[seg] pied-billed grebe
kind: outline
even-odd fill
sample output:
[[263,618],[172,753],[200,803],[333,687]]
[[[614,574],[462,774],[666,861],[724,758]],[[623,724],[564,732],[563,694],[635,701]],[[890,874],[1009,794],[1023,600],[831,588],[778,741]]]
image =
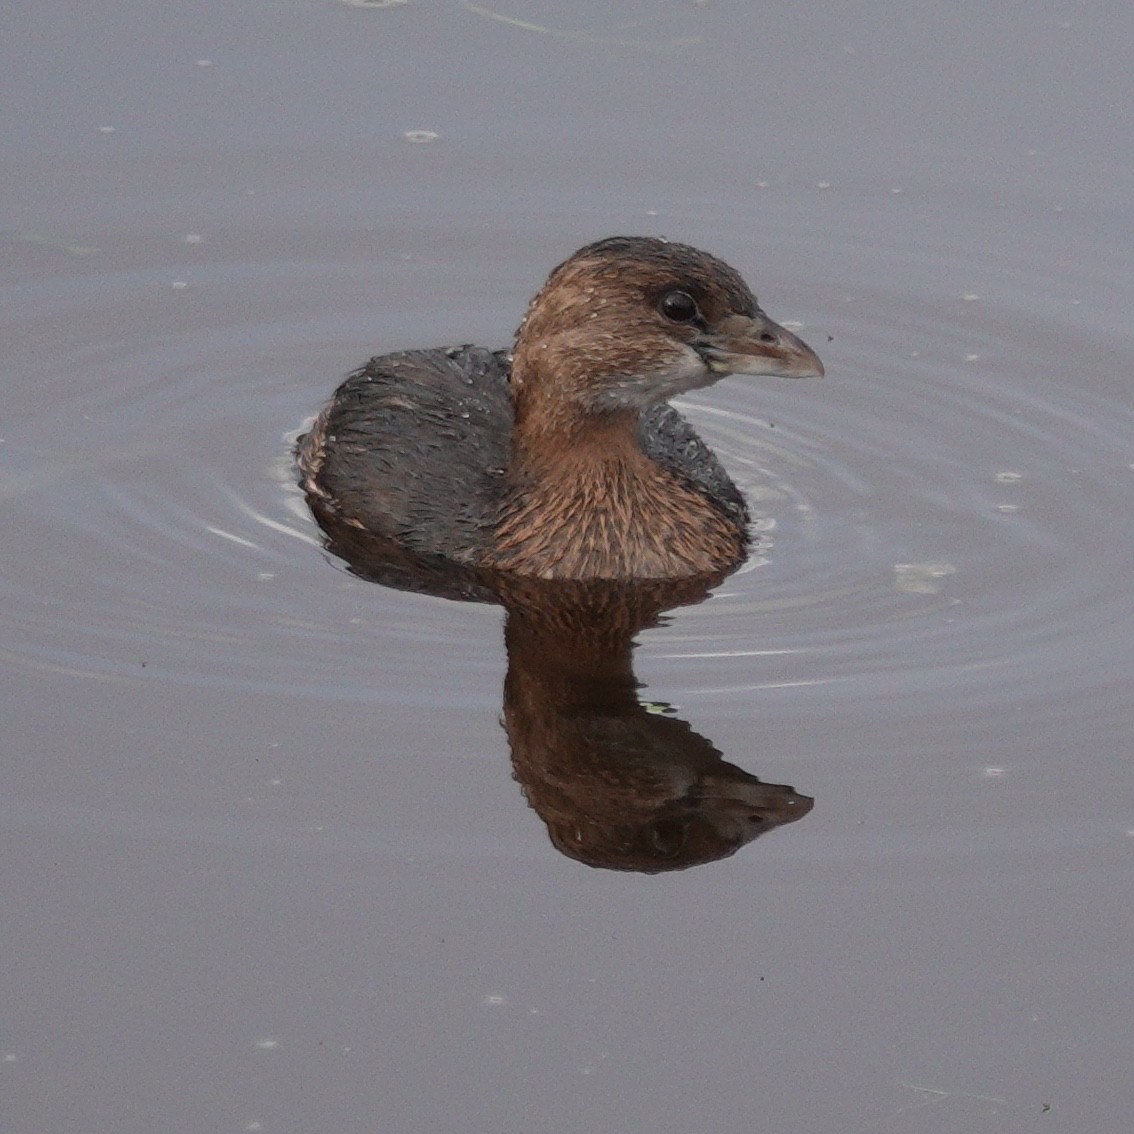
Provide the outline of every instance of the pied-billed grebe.
[[343,382],[297,447],[303,486],[314,506],[423,555],[548,579],[677,579],[729,569],[744,559],[748,538],[745,500],[712,453],[666,399],[733,374],[821,377],[824,367],[809,346],[767,317],[737,271],[693,247],[652,238],[615,237],[586,246],[554,270],[527,310],[511,355],[469,346],[397,353],[374,358]]

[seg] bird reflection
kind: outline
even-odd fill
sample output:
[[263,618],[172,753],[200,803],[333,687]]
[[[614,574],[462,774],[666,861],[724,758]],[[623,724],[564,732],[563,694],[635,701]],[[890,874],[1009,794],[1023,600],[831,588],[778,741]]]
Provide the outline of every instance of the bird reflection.
[[331,551],[359,577],[388,586],[460,600],[498,603],[506,609],[505,638],[508,660],[503,716],[515,775],[529,803],[546,825],[552,844],[565,855],[593,867],[653,873],[680,869],[725,858],[762,834],[807,815],[814,801],[787,786],[766,783],[722,758],[721,752],[687,723],[640,699],[632,658],[636,634],[659,623],[665,610],[702,601],[722,575],[669,582],[548,582],[489,574],[411,555],[402,547],[344,523],[316,506],[312,507]]

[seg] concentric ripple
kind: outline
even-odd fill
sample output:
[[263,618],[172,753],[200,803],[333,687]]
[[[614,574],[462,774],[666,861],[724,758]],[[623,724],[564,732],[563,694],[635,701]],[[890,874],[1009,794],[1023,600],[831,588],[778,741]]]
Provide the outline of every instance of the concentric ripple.
[[[7,542],[3,649],[9,661],[106,678],[157,678],[356,699],[459,703],[461,697],[421,678],[434,663],[405,645],[439,646],[494,674],[501,668],[496,612],[469,607],[430,622],[431,602],[370,587],[331,567],[293,478],[290,449],[299,425],[334,381],[334,365],[317,342],[359,333],[336,317],[314,327],[278,310],[280,268],[240,266],[212,271],[205,285],[173,289],[169,273],[66,277],[13,296],[10,338],[22,345],[14,361],[18,404],[0,449]],[[289,265],[286,275],[315,287],[326,272],[340,288],[349,286],[354,268]],[[272,296],[273,319],[263,320],[244,297],[257,292]],[[38,359],[49,352],[62,362],[49,374],[38,373]],[[398,656],[395,682],[381,674],[391,650]]]
[[687,687],[745,704],[745,692],[770,687],[825,685],[824,702],[964,692],[966,704],[1015,702],[1134,679],[1130,550],[1134,545],[1134,414],[1130,398],[1111,396],[1107,387],[1124,391],[1131,358],[1111,340],[1083,328],[1075,304],[1055,318],[1048,302],[1016,294],[1009,305],[960,294],[950,304],[910,304],[885,295],[868,297],[874,321],[865,327],[857,312],[868,303],[844,298],[857,314],[830,328],[835,345],[823,353],[838,359],[827,382],[740,390],[726,404],[697,402],[691,411],[775,533],[769,561],[731,579],[712,604],[676,615],[677,627],[655,647],[679,672],[696,674]]
[[[748,494],[767,545],[707,603],[673,613],[668,626],[644,635],[643,663],[660,695],[717,698],[743,712],[752,690],[823,685],[827,699],[899,696],[949,688],[992,703],[1134,675],[1130,551],[1134,543],[1134,410],[1103,381],[1077,382],[1072,375],[1130,368],[1116,335],[1081,330],[1075,307],[1057,319],[1039,281],[1034,304],[1017,288],[1011,300],[830,292],[815,302],[826,322],[802,331],[828,362],[829,379],[794,383],[732,379],[685,402],[689,412]],[[370,303],[312,313],[309,297],[325,284],[358,297],[374,287],[376,267],[356,264],[211,265],[186,282],[171,271],[104,271],[84,260],[81,271],[50,275],[7,296],[12,397],[0,457],[7,540],[3,649],[10,662],[110,679],[165,679],[413,705],[492,704],[503,665],[497,610],[383,590],[352,578],[329,561],[292,479],[290,444],[301,424],[375,338]],[[411,287],[404,311],[383,313],[417,334]],[[396,285],[430,278],[403,264]]]

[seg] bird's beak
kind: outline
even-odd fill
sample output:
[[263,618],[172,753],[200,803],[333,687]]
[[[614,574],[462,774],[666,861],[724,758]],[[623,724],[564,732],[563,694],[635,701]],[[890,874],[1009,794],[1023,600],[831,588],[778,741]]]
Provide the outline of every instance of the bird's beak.
[[721,375],[732,374],[761,375],[789,377],[822,377],[825,372],[821,360],[805,342],[758,310],[755,316],[731,315],[719,323],[696,347],[713,373]]

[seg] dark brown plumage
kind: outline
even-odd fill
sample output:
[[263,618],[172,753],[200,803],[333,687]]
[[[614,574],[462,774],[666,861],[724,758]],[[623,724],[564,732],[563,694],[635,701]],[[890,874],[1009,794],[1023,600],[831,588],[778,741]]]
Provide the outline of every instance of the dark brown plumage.
[[317,509],[402,544],[412,552],[542,578],[682,578],[734,567],[747,548],[747,513],[743,499],[715,457],[666,399],[731,374],[822,375],[822,365],[808,346],[766,317],[739,275],[725,263],[695,249],[654,239],[618,237],[587,246],[557,268],[529,306],[512,355],[470,347],[405,352],[374,358],[342,384],[297,448],[303,486]]

